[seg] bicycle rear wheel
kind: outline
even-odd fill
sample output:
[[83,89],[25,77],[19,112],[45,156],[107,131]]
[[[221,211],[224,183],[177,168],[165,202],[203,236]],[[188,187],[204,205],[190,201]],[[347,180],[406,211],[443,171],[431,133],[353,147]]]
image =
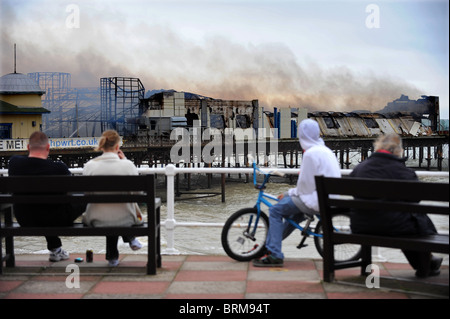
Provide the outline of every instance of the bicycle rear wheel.
[[259,220],[257,220],[258,214],[256,208],[246,208],[238,211],[229,217],[222,230],[221,239],[222,245],[228,256],[238,261],[249,261],[263,255],[265,250],[265,245],[269,224],[269,219],[265,213],[261,212]]
[[[361,255],[361,246],[354,244],[340,244],[334,246],[334,253],[335,261],[340,262],[356,260],[360,259]],[[345,214],[338,214],[332,217],[332,221],[336,231],[350,231],[350,217]],[[323,237],[314,236],[314,240],[316,248],[320,255],[323,257]],[[323,230],[321,221],[318,221],[315,229],[315,233],[322,235],[323,234]]]

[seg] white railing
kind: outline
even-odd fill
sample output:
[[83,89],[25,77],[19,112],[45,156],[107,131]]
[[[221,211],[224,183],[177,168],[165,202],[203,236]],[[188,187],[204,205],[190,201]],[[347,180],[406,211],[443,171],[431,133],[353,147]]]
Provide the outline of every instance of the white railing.
[[[174,203],[175,198],[174,183],[174,178],[177,174],[192,173],[232,174],[253,174],[253,168],[190,168],[186,167],[180,168],[170,164],[163,168],[142,168],[138,169],[141,174],[165,174],[167,177],[167,217],[165,221],[161,223],[165,228],[166,232],[167,247],[163,252],[167,254],[179,254],[178,250],[173,247],[175,247],[174,238],[175,227],[196,227],[200,226],[205,227],[223,227],[223,223],[180,222],[177,222],[175,218]],[[418,171],[415,173],[420,177],[428,176],[439,177],[449,177],[449,172],[440,172]],[[299,173],[299,169],[276,168],[277,171],[286,174],[292,174],[296,175]],[[379,255],[377,250],[375,248],[373,253],[376,260],[381,260],[384,258]],[[344,169],[340,171],[342,175],[348,175],[353,170],[349,169]],[[261,168],[262,171],[267,172],[273,171],[275,168]]]
[[[197,173],[210,174],[253,174],[253,168],[199,168],[177,167],[172,164],[159,168],[138,168],[139,174],[164,174],[167,178],[167,197],[166,199],[167,213],[166,219],[160,223],[166,229],[166,236],[167,248],[162,252],[165,254],[179,254],[179,252],[175,247],[174,237],[176,227],[223,227],[223,223],[206,223],[193,221],[191,222],[177,222],[175,218],[175,211],[174,207],[175,197],[175,185],[174,181],[177,174],[193,174]],[[438,177],[449,178],[449,172],[416,171],[417,177]],[[295,175],[299,173],[299,169],[276,168],[277,171],[286,174],[293,174]],[[78,175],[82,174],[82,168],[69,169],[73,174]],[[353,170],[349,169],[344,169],[340,171],[342,175],[348,175]],[[384,258],[378,254],[377,249],[373,251],[374,257],[379,260]],[[273,171],[275,168],[261,168],[262,171],[267,172]],[[0,175],[7,175],[7,169],[0,169]]]

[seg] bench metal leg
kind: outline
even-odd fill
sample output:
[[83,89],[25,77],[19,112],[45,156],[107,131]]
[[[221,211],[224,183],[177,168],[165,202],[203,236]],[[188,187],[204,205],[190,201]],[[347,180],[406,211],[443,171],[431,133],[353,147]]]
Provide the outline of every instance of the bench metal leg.
[[7,259],[6,260],[6,267],[15,267],[15,263],[14,244],[14,238],[12,237],[6,237],[5,240],[5,246]]
[[150,244],[150,237],[149,239],[148,257],[147,270],[147,275],[156,275],[156,260],[155,251],[151,249]]
[[3,274],[3,256],[2,239],[0,236],[0,274]]
[[157,235],[156,242],[157,262],[157,267],[160,268],[162,267],[161,248],[161,234],[160,215],[160,208],[159,206],[156,210],[156,216],[157,230],[156,237]]
[[367,266],[371,264],[372,262],[372,247],[370,246],[362,246],[362,251],[361,260],[362,258],[361,265],[361,276],[366,276],[367,274],[366,272]]
[[334,257],[334,245],[331,243],[326,243],[328,244],[324,244],[323,267],[323,280],[326,282],[333,282],[335,278],[335,271],[334,266],[335,262]]
[[150,275],[155,275],[157,266],[157,257],[158,253],[157,248],[157,236],[156,221],[157,223],[156,216],[156,211],[153,206],[148,208],[148,225],[149,229],[148,244],[148,251],[147,274]]
[[3,254],[3,238],[0,238],[0,274],[3,274],[3,262],[5,262],[5,266],[8,267],[15,267],[15,259],[14,250],[13,237],[5,237],[5,254]]
[[148,237],[148,248],[147,273],[149,275],[155,275],[156,273],[157,262],[156,243],[155,229],[154,228],[150,230],[150,234]]
[[[14,243],[14,239],[11,235],[10,237],[5,237],[6,262],[6,267],[15,267]],[[5,215],[5,224],[9,226],[13,224],[13,217],[12,219],[13,211],[13,206],[11,206],[7,208]]]

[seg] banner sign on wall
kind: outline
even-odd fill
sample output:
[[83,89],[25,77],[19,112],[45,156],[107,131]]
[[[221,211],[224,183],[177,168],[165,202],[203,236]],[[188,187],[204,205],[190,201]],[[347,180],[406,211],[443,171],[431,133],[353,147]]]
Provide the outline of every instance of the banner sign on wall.
[[[99,137],[86,137],[82,138],[50,138],[49,140],[50,148],[53,149],[93,148],[98,146]],[[27,151],[28,139],[4,139],[0,141],[0,151]]]

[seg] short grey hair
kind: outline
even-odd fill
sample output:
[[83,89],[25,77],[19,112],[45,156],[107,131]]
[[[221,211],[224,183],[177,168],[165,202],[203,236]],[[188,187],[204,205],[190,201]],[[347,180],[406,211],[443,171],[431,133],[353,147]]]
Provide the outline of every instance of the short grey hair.
[[374,143],[374,150],[377,151],[382,149],[390,152],[395,155],[399,157],[403,157],[403,150],[402,141],[401,137],[397,134],[393,133],[389,133],[391,134],[382,135],[378,137]]

